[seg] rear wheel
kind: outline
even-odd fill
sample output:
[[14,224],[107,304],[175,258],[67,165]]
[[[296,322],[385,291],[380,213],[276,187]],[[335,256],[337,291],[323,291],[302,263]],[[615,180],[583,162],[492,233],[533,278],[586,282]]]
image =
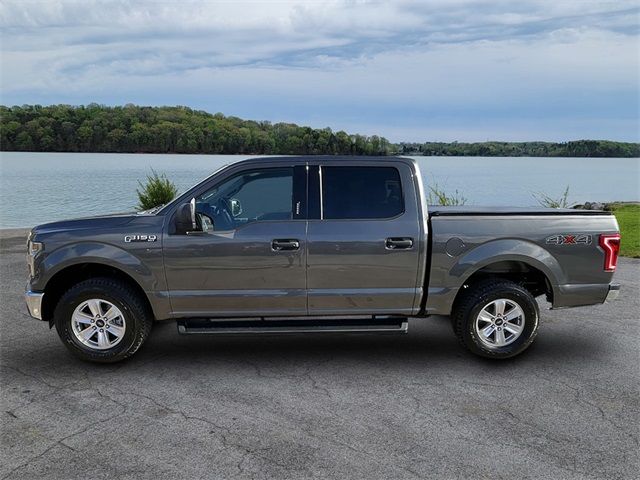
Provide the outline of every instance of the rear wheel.
[[54,320],[57,332],[65,345],[75,355],[85,360],[106,363],[120,361],[134,354],[142,345],[149,335],[153,322],[152,316],[148,308],[137,292],[126,284],[110,278],[96,278],[83,281],[70,288],[61,298],[54,311]]
[[455,332],[461,344],[474,353],[483,357],[500,359],[516,356],[528,348],[537,334],[539,323],[539,308],[533,296],[524,288],[512,282],[498,279],[484,280],[469,288],[457,304],[453,313],[452,320]]

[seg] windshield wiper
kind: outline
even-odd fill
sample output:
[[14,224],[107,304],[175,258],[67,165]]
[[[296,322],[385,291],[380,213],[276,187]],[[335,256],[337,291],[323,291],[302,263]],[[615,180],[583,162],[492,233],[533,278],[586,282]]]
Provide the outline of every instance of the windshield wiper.
[[151,214],[155,213],[161,209],[166,205],[166,203],[149,209],[138,212],[138,214]]

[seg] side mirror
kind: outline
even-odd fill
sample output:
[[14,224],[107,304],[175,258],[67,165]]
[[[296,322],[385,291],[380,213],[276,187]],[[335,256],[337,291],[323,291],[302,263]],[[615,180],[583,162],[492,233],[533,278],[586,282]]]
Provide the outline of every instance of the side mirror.
[[180,205],[177,210],[175,219],[176,225],[176,232],[178,233],[185,234],[190,231],[196,231],[195,203],[195,198],[192,198],[191,202]]
[[196,230],[197,228],[196,213],[196,200],[194,196],[190,201],[189,203],[190,207],[190,213],[192,226],[192,230]]
[[243,212],[242,207],[240,201],[237,199],[233,198],[230,200],[231,214],[233,217],[237,217]]

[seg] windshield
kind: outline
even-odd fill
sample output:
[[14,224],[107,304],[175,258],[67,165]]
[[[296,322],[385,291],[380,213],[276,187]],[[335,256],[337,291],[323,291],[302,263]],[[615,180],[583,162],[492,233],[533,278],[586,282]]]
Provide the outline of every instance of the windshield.
[[[202,184],[212,177],[217,174],[231,165],[236,162],[229,162],[217,169],[203,180],[198,182],[191,187],[186,190],[187,193],[192,190],[201,184]],[[184,201],[189,201],[186,199],[182,199],[187,194],[185,193],[178,196],[170,202],[166,204],[162,205],[156,209],[151,209],[154,210],[150,213],[154,214],[160,212],[171,205],[175,203],[181,199]]]

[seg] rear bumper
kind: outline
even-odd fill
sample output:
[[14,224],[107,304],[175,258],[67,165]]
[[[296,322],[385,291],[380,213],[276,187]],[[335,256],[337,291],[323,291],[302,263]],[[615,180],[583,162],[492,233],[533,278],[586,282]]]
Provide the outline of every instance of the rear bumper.
[[620,290],[620,285],[618,284],[610,284],[608,293],[605,299],[605,302],[609,302],[614,300],[618,297]]
[[30,315],[35,319],[42,320],[42,304],[44,293],[34,292],[27,290],[25,293],[25,300]]
[[620,285],[616,284],[566,284],[564,285],[557,285],[554,289],[554,296],[553,309],[592,305],[614,300],[618,296]]

